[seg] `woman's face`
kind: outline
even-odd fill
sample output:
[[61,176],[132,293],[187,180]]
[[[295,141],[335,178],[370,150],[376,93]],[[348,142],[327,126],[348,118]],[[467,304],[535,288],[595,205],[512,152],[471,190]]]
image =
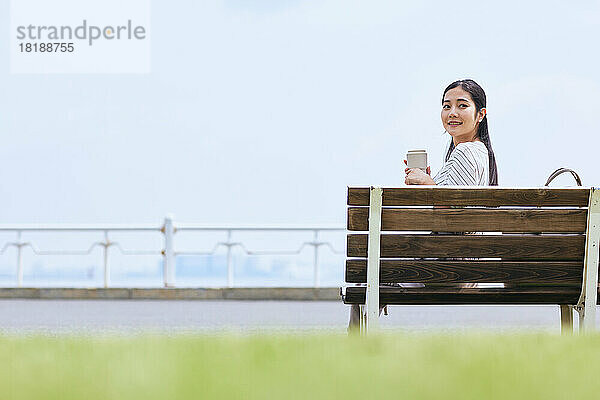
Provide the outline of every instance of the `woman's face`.
[[454,139],[455,144],[465,141],[472,141],[476,135],[478,124],[483,118],[486,112],[484,107],[477,113],[475,105],[469,93],[460,87],[456,87],[446,92],[443,99],[441,115],[442,122],[445,129]]

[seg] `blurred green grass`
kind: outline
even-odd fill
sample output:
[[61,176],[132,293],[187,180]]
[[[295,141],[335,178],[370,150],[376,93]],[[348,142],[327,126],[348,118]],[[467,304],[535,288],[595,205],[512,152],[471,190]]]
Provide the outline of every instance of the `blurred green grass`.
[[400,333],[366,337],[348,337],[344,335],[268,335],[84,337],[0,337],[0,399],[334,399],[396,398],[419,399],[535,399],[598,398],[597,377],[600,373],[600,335],[562,337],[548,334],[506,335],[488,334],[450,335],[410,335]]

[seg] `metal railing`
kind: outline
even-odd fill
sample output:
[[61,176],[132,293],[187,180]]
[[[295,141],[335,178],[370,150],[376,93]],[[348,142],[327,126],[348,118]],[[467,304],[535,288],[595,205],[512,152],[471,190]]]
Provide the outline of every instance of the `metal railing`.
[[[193,255],[204,256],[214,255],[220,248],[226,247],[227,287],[234,287],[234,278],[232,256],[232,250],[237,247],[250,256],[285,255],[298,255],[308,246],[313,247],[313,273],[314,287],[319,287],[319,247],[327,247],[333,254],[344,255],[344,250],[336,249],[330,242],[319,240],[319,233],[324,232],[345,232],[344,228],[334,226],[219,226],[184,223],[174,223],[172,216],[167,216],[162,226],[150,225],[87,225],[73,224],[51,225],[0,225],[0,232],[14,232],[17,240],[4,243],[0,251],[0,255],[5,254],[10,247],[16,248],[17,287],[23,287],[23,249],[27,247],[31,249],[33,254],[42,256],[49,255],[76,256],[90,255],[95,248],[101,247],[103,257],[103,277],[104,287],[108,287],[110,283],[110,275],[109,252],[111,248],[115,248],[123,255],[141,256],[146,255],[162,255],[163,261],[163,286],[168,287],[175,287],[175,272],[177,256],[189,256]],[[313,232],[313,241],[303,241],[298,249],[280,251],[272,250],[249,250],[241,241],[232,241],[232,232],[248,232],[246,231],[267,232]],[[23,232],[102,232],[105,240],[93,242],[87,249],[77,250],[41,250],[33,241],[22,241]],[[175,234],[180,231],[209,232],[223,232],[227,234],[227,241],[218,241],[210,251],[175,251]],[[145,232],[162,232],[164,239],[164,245],[162,249],[152,250],[136,250],[123,248],[120,243],[109,239],[109,232]]]

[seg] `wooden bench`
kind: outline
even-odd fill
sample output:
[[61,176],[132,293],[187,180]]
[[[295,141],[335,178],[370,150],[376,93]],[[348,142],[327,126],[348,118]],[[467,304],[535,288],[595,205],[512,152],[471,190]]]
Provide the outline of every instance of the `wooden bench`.
[[[346,287],[342,288],[342,297],[345,304],[361,304],[361,328],[363,332],[378,328],[379,306],[385,304],[445,305],[452,304],[560,304],[562,330],[567,333],[573,329],[573,309],[578,310],[580,331],[594,329],[597,298],[600,227],[600,188],[525,188],[412,186],[399,188],[348,187]],[[465,283],[503,283],[498,287],[466,287]],[[422,287],[389,286],[393,283],[423,283]]]

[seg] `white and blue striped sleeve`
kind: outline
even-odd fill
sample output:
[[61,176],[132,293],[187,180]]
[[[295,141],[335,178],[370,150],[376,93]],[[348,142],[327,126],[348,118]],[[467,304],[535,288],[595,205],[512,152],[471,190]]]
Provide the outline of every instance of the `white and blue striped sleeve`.
[[436,185],[453,186],[478,186],[478,181],[477,177],[478,175],[477,160],[475,156],[469,148],[461,143],[453,150],[449,159],[434,178]]

